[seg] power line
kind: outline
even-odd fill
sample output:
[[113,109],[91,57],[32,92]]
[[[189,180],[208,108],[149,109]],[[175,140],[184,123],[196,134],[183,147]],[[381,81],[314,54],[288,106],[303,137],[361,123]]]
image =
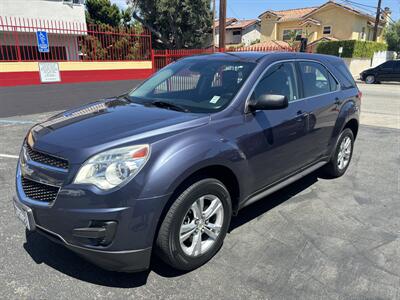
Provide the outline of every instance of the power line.
[[[369,9],[365,9],[364,7],[360,7],[353,3],[351,6],[355,7],[353,8],[361,9],[363,12],[368,13],[373,15],[377,12],[375,11],[373,11]],[[341,4],[350,4],[348,0],[339,0],[343,3]]]
[[378,7],[374,6],[368,5],[353,1],[349,0],[342,0],[345,2],[351,3],[351,4],[360,6],[367,7],[375,9]]
[[232,7],[227,4],[227,7],[231,12],[237,19],[241,19],[238,15],[233,9]]

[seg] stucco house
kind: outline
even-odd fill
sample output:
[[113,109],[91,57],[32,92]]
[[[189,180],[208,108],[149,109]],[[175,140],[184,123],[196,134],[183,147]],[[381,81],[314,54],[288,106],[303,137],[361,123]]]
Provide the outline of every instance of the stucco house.
[[[260,30],[260,23],[257,19],[245,20],[238,20],[235,18],[226,18],[226,46],[245,45],[249,45],[253,42],[259,40],[261,35]],[[219,42],[219,22],[217,19],[215,22],[215,44],[218,48]]]
[[[294,36],[299,37],[307,37],[309,45],[314,45],[320,41],[325,40],[372,40],[375,21],[375,17],[349,6],[337,3],[332,1],[328,1],[320,6],[276,11],[272,10],[268,10],[262,13],[259,17],[261,21],[261,42],[273,40],[287,41],[293,39]],[[377,41],[383,42],[383,29],[387,23],[387,19],[390,15],[390,10],[385,8],[379,24]]]
[[[86,22],[84,0],[0,0],[0,36],[3,38],[0,46],[0,60],[4,60],[7,54],[7,60],[19,60],[20,52],[24,55],[25,59],[36,60],[41,57],[44,61],[50,55],[60,60],[79,60],[78,43],[78,37],[86,34],[87,27]],[[40,29],[47,32],[50,45],[50,54],[44,53],[40,54],[37,49],[36,31]],[[75,29],[80,28],[79,32]]]

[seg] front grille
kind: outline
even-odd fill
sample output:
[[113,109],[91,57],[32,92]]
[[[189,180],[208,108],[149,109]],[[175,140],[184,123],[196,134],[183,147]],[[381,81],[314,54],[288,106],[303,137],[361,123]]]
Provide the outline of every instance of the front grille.
[[55,167],[64,169],[68,169],[68,161],[67,161],[63,159],[59,158],[33,150],[26,142],[25,144],[25,148],[30,159],[34,161],[42,164],[49,165]]
[[21,184],[24,192],[27,197],[34,200],[46,202],[51,202],[55,200],[59,191],[59,187],[50,186],[48,185],[36,182],[23,177],[21,177]]

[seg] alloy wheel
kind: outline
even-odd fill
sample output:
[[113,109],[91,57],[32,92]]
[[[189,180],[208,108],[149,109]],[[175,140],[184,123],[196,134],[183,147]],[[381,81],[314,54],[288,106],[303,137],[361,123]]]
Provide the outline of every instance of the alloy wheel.
[[365,80],[365,81],[367,84],[371,84],[375,82],[375,77],[372,75],[368,75]]
[[205,195],[199,198],[194,202],[186,213],[180,228],[179,234],[180,234],[179,238],[181,247],[186,255],[194,257],[204,254],[212,247],[220,234],[224,219],[224,209],[221,201],[217,196],[209,194],[210,195]]
[[351,156],[352,146],[352,141],[350,137],[348,136],[346,136],[342,141],[340,145],[340,146],[337,159],[338,168],[341,170],[342,170],[348,166]]

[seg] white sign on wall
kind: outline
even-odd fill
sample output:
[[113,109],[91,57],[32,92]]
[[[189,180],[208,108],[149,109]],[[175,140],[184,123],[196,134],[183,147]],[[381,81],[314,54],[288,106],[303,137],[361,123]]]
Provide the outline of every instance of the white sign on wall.
[[39,62],[39,69],[41,82],[43,83],[60,82],[61,80],[59,68],[59,66],[57,62]]

